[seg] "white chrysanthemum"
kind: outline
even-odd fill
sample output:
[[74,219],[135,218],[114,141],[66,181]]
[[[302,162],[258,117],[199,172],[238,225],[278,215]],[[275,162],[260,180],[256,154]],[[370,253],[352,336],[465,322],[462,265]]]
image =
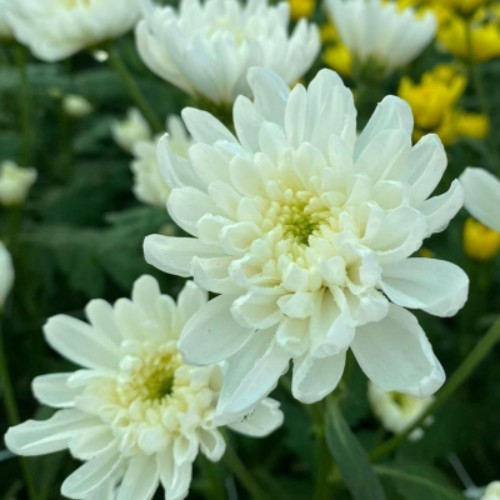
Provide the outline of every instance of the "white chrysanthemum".
[[[149,204],[164,207],[170,190],[161,176],[157,159],[157,147],[159,136],[150,141],[141,141],[133,147],[134,160],[130,166],[134,175],[134,193],[139,201]],[[180,119],[175,116],[170,116],[167,121],[167,128],[171,148],[180,156],[187,158],[187,153],[192,142],[187,133]]]
[[12,38],[12,30],[9,23],[7,19],[7,11],[8,7],[7,4],[7,0],[0,0],[0,39],[5,38]]
[[464,188],[465,198],[465,208],[478,220],[483,224],[495,231],[500,231],[500,180],[492,174],[484,169],[480,168],[467,168],[460,178],[460,180]]
[[[190,281],[179,296],[177,307],[171,298],[161,294],[156,279],[144,275],[135,284],[131,300],[121,299],[113,306],[102,300],[92,300],[85,310],[91,324],[63,315],[51,318],[43,330],[50,345],[64,356],[84,368],[75,372],[51,374],[34,378],[33,389],[36,396],[42,403],[60,409],[46,421],[31,420],[9,429],[5,437],[6,444],[13,452],[24,455],[46,454],[68,448],[74,457],[86,462],[65,480],[61,489],[63,495],[72,498],[106,498],[105,493],[117,489],[113,496],[122,500],[151,499],[161,482],[168,500],[183,499],[187,494],[192,474],[192,464],[200,450],[211,460],[219,460],[225,449],[224,439],[212,421],[223,375],[220,366],[196,367],[184,365],[177,349],[178,336],[183,326],[196,310],[206,303],[207,295]],[[235,430],[253,436],[264,436],[282,423],[282,415],[277,402],[268,399],[259,404],[249,417],[231,426]]]
[[132,28],[140,17],[139,0],[16,0],[11,2],[8,19],[17,40],[27,45],[35,56],[46,61],[57,61],[73,55],[80,50],[91,46],[120,36]]
[[487,486],[482,497],[481,496],[481,500],[500,500],[500,481],[494,481]]
[[464,203],[461,185],[455,180],[447,193],[427,199],[439,182],[448,161],[439,137],[429,134],[412,147],[413,118],[408,104],[393,95],[384,99],[358,138],[356,134],[356,114],[351,93],[333,71],[321,70],[307,89],[298,84],[291,92],[285,82],[270,70],[255,68],[249,72],[249,82],[255,94],[254,101],[240,95],[233,110],[237,138],[209,113],[187,108],[182,116],[195,142],[186,161],[172,152],[166,137],[159,148],[160,167],[172,190],[167,204],[171,216],[192,238],[149,236],[145,242],[146,260],[161,270],[183,276],[192,276],[201,287],[221,295],[202,307],[187,324],[179,348],[190,362],[203,364],[228,359],[228,371],[218,410],[229,413],[247,408],[270,391],[293,358],[293,395],[305,403],[319,400],[335,388],[343,372],[346,350],[350,347],[367,376],[382,388],[420,396],[430,395],[444,382],[444,372],[416,318],[403,307],[420,309],[439,316],[451,316],[465,303],[469,279],[456,265],[435,259],[410,258],[427,236],[443,229]]
[[395,2],[384,2],[380,0],[327,0],[327,5],[329,12],[343,42],[352,54],[356,62],[361,66],[371,63],[374,69],[387,73],[406,64],[418,56],[434,37],[437,26],[436,19],[432,13],[427,13],[423,16],[417,16],[412,7],[401,10]]
[[136,145],[143,141],[152,141],[152,131],[147,121],[138,109],[134,108],[130,108],[125,119],[120,121],[115,121],[112,125],[111,130],[113,138],[118,145],[124,150],[131,153]]
[[150,0],[144,0],[143,5],[144,19],[137,25],[136,36],[139,53],[151,70],[161,77],[194,96],[202,96],[216,103],[233,103],[238,94],[248,95],[250,91],[246,79],[247,70],[254,65],[272,68],[289,83],[296,81],[309,69],[321,48],[317,28],[303,19],[299,21],[292,34],[288,35],[289,5],[285,2],[270,7],[265,0],[248,0],[245,6],[236,0],[208,0],[202,4],[199,0],[181,0],[179,14],[170,6],[161,7],[153,5]]
[[74,118],[83,118],[90,114],[93,110],[92,104],[86,99],[82,96],[69,94],[64,97],[62,103],[63,109],[65,113]]
[[26,198],[32,186],[35,182],[37,178],[37,173],[36,169],[29,167],[20,167],[12,161],[5,161],[0,164],[0,204],[6,206],[10,206],[22,204]]
[[[434,401],[434,397],[419,398],[393,391],[391,392],[384,391],[370,381],[368,387],[368,399],[375,415],[381,422],[385,429],[389,431],[397,434],[402,432],[417,420],[430,405]],[[419,440],[423,435],[423,429],[417,428],[408,436],[412,440]],[[432,418],[425,420],[426,425],[432,423]]]
[[12,287],[14,279],[14,270],[11,255],[2,242],[0,242],[0,311],[2,310],[6,299]]

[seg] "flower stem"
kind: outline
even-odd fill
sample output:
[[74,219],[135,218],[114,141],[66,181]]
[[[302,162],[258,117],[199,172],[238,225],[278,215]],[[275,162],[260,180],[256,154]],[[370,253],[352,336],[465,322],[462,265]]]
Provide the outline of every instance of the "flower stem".
[[[7,357],[5,353],[5,349],[2,328],[2,317],[0,313],[0,382],[2,390],[2,397],[8,421],[11,426],[17,425],[19,422],[19,413],[15,399],[11,380],[7,365]],[[24,457],[18,457],[27,490],[29,500],[34,500],[38,499],[30,469],[26,460]]]
[[235,452],[230,443],[227,443],[226,450],[224,456],[224,462],[244,487],[251,496],[257,500],[272,500],[272,498],[257,482],[251,473]]
[[18,161],[23,165],[28,165],[31,159],[31,155],[34,145],[34,129],[32,128],[31,111],[31,95],[26,64],[26,53],[24,47],[17,43],[14,47],[14,56],[16,64],[18,68],[20,80],[19,105],[20,109],[20,120],[22,139],[21,148]]
[[423,424],[423,422],[439,408],[469,377],[473,373],[475,369],[491,350],[500,339],[500,319],[498,319],[469,354],[443,387],[435,400],[418,419],[401,433],[396,435],[371,451],[370,456],[371,461],[376,461],[380,459],[403,443],[411,432]]
[[135,103],[149,124],[155,134],[161,133],[165,129],[155,112],[143,95],[140,88],[126,66],[117,48],[115,47],[109,47],[108,51],[109,55],[109,62],[111,66],[116,72],[121,79]]

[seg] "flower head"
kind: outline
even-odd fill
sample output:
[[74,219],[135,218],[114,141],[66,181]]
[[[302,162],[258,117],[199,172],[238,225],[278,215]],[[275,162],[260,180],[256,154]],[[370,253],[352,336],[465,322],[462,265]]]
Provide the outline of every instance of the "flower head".
[[488,261],[495,257],[500,249],[500,233],[492,230],[472,218],[468,218],[464,224],[463,239],[464,248],[466,255],[475,260],[484,261]]
[[486,226],[495,231],[500,232],[500,180],[492,174],[486,170],[481,168],[467,168],[460,178],[465,194],[465,208],[477,219]]
[[172,190],[167,204],[171,216],[192,238],[178,238],[155,235],[145,238],[145,259],[165,272],[193,277],[201,287],[221,295],[202,307],[187,324],[179,344],[188,360],[201,364],[228,359],[228,373],[219,404],[220,412],[240,411],[269,392],[294,359],[293,394],[303,402],[318,401],[335,388],[343,372],[346,351],[350,346],[365,373],[384,390],[395,390],[419,396],[431,395],[444,381],[444,373],[415,317],[403,307],[416,308],[440,316],[451,316],[465,303],[468,285],[466,274],[456,266],[440,260],[410,257],[430,234],[444,229],[463,203],[463,192],[457,180],[447,193],[428,199],[446,168],[446,155],[438,137],[429,134],[412,147],[412,115],[407,103],[391,95],[383,100],[358,138],[356,131],[356,115],[352,95],[333,71],[321,70],[306,90],[300,83],[291,92],[285,82],[270,70],[255,68],[248,73],[255,101],[239,96],[233,114],[236,137],[209,113],[187,108],[182,115],[195,144],[190,147],[188,160],[175,155],[165,137],[159,149],[160,166]]
[[86,99],[82,96],[71,94],[67,94],[63,99],[62,103],[64,111],[70,116],[77,119],[83,118],[92,113],[93,109],[92,104]]
[[37,173],[36,169],[29,167],[20,167],[15,163],[11,161],[4,161],[0,166],[0,204],[6,206],[12,206],[22,204],[26,198],[32,186],[35,182],[37,177]]
[[[369,381],[368,390],[368,399],[375,415],[382,423],[385,429],[396,434],[402,432],[417,420],[430,405],[434,401],[434,397],[418,398],[409,395],[396,392],[387,392],[382,390],[374,384]],[[419,440],[423,435],[423,429],[417,428],[409,436],[411,440]]]
[[[225,449],[224,439],[212,421],[224,371],[220,366],[194,367],[184,364],[177,349],[178,336],[185,323],[197,309],[206,302],[206,294],[190,282],[180,294],[177,306],[170,297],[161,294],[157,283],[152,277],[142,276],[135,284],[131,300],[121,299],[113,306],[102,300],[91,301],[85,310],[91,324],[63,315],[50,318],[44,330],[46,339],[55,350],[83,368],[75,372],[51,374],[34,378],[33,389],[36,397],[42,402],[59,410],[45,422],[31,420],[9,429],[5,437],[6,445],[17,454],[36,455],[68,449],[74,457],[87,462],[65,479],[61,490],[63,495],[72,498],[98,498],[107,491],[117,490],[117,498],[151,499],[161,482],[168,499],[183,499],[187,494],[191,479],[192,465],[199,451],[212,460],[219,460]],[[282,415],[275,401],[265,399],[247,419],[233,423],[232,428],[252,436],[264,436],[282,423]]]
[[291,35],[288,34],[289,6],[286,1],[270,7],[265,0],[249,0],[244,7],[236,0],[208,0],[202,4],[199,0],[182,0],[178,13],[171,6],[162,7],[153,5],[150,0],[144,0],[144,19],[137,25],[136,36],[139,53],[148,67],[158,75],[191,95],[200,96],[218,104],[232,104],[239,94],[249,95],[250,91],[246,79],[247,69],[253,66],[271,67],[290,84],[300,78],[310,67],[317,55],[320,47],[319,36],[316,28],[303,19],[298,22]]
[[6,299],[12,287],[14,279],[14,270],[10,253],[3,244],[4,243],[0,242],[0,313],[3,308]]
[[493,481],[487,486],[481,498],[481,500],[500,500],[500,481]]
[[417,16],[412,8],[400,10],[396,4],[392,2],[385,3],[380,0],[328,0],[327,5],[332,19],[340,34],[341,39],[351,53],[357,66],[362,67],[368,66],[384,75],[406,64],[418,56],[434,37],[437,25],[434,15],[430,12],[425,13],[421,18]]
[[8,17],[9,22],[17,40],[29,46],[35,56],[46,61],[58,61],[70,56],[83,49],[98,43],[118,37],[130,30],[139,18],[139,9],[138,0],[45,0],[41,2],[37,0],[17,0],[9,6],[10,11]]
[[122,149],[131,153],[136,145],[143,141],[150,141],[152,138],[152,132],[148,123],[139,110],[135,108],[132,108],[128,110],[126,118],[123,120],[114,122],[111,129],[114,140]]

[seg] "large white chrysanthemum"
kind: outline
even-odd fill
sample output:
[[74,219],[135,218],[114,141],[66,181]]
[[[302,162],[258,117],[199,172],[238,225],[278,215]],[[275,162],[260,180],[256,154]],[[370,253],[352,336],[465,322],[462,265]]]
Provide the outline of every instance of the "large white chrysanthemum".
[[[134,186],[133,191],[138,200],[148,204],[164,207],[170,190],[161,176],[157,159],[157,145],[160,138],[159,136],[149,140],[145,140],[138,143],[133,147],[134,160],[131,164],[131,168],[134,175]],[[180,119],[176,116],[171,115],[167,121],[167,132],[169,135],[169,143],[174,152],[182,157],[187,158],[187,153],[192,142],[187,132]]]
[[292,34],[288,35],[289,7],[285,1],[275,6],[268,5],[266,0],[249,0],[244,6],[237,0],[208,0],[202,4],[199,0],[182,0],[178,14],[171,6],[162,7],[153,5],[150,0],[143,0],[144,19],[137,25],[136,34],[139,53],[149,68],[161,77],[194,96],[202,96],[216,103],[233,103],[238,94],[248,95],[250,91],[246,79],[247,70],[254,65],[272,68],[289,83],[296,81],[309,69],[321,48],[317,28],[303,19],[299,21]]
[[298,84],[291,92],[285,82],[271,71],[255,67],[248,75],[255,96],[253,102],[241,95],[234,105],[234,123],[238,139],[209,113],[187,108],[182,115],[196,143],[190,148],[188,161],[173,154],[166,137],[159,150],[160,166],[172,190],[167,205],[172,218],[193,237],[180,238],[151,235],[145,241],[146,260],[163,271],[183,276],[193,276],[198,285],[221,295],[202,307],[187,324],[179,348],[190,362],[203,364],[228,359],[228,373],[219,404],[219,412],[230,413],[247,408],[269,392],[294,359],[293,394],[303,402],[317,401],[335,389],[344,369],[346,350],[350,347],[365,373],[382,388],[425,397],[438,389],[444,380],[444,372],[416,318],[404,308],[416,308],[440,316],[452,316],[466,301],[469,280],[459,267],[441,260],[411,257],[427,236],[443,229],[463,204],[463,192],[457,180],[446,193],[429,199],[448,163],[444,149],[437,135],[427,135],[412,147],[413,118],[408,104],[396,97],[388,96],[380,104],[362,133],[356,137],[356,114],[351,93],[333,71],[321,70],[307,89]]
[[[220,366],[194,367],[183,364],[177,348],[179,332],[192,314],[206,303],[206,294],[189,281],[179,297],[177,307],[171,298],[161,294],[157,283],[152,277],[143,276],[135,283],[132,300],[121,299],[113,306],[102,300],[92,300],[85,310],[91,324],[63,315],[50,319],[44,331],[50,345],[68,359],[84,367],[76,372],[52,374],[38,377],[33,381],[33,392],[42,403],[60,409],[46,421],[31,420],[9,429],[5,437],[6,444],[13,452],[24,455],[45,454],[68,448],[72,455],[86,463],[70,475],[62,485],[62,494],[70,498],[107,498],[110,491],[119,500],[146,500],[152,498],[160,482],[165,490],[165,497],[170,500],[183,499],[187,494],[192,474],[192,464],[200,450],[211,460],[219,460],[225,449],[225,440],[212,422],[223,376]],[[277,402],[268,399],[259,404],[250,416],[230,427],[253,437],[266,435],[280,425],[283,417]]]
[[465,196],[465,208],[477,219],[482,223],[495,231],[500,232],[500,180],[492,174],[486,170],[481,168],[467,168],[464,173],[460,176],[460,180],[464,188]]
[[10,253],[6,248],[2,242],[0,242],[0,311],[2,310],[6,299],[12,287],[14,279],[14,270]]
[[418,56],[434,37],[437,26],[436,19],[432,13],[427,13],[423,16],[417,16],[413,8],[400,9],[396,2],[384,2],[380,0],[327,0],[327,6],[331,17],[338,31],[343,42],[352,54],[356,62],[361,65],[372,63],[374,69],[379,69],[387,73],[406,64]]
[[40,59],[47,61],[57,61],[70,56],[82,49],[98,43],[117,38],[132,28],[140,17],[139,0],[16,0],[9,3],[9,10],[8,19],[16,39],[29,47],[34,55]]

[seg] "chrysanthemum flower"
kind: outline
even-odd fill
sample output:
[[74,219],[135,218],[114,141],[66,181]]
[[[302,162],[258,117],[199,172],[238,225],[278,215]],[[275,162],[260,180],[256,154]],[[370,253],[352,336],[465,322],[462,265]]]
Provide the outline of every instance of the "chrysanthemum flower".
[[21,205],[25,200],[31,188],[36,181],[37,177],[37,169],[30,167],[21,167],[12,161],[8,160],[0,163],[0,205],[9,206]]
[[34,55],[40,59],[47,61],[57,61],[73,55],[80,50],[101,42],[116,38],[130,30],[139,18],[139,0],[16,0],[9,3],[9,15],[8,19],[16,39],[29,47]]
[[153,135],[150,126],[140,111],[136,108],[130,108],[127,113],[126,118],[120,121],[115,121],[111,127],[112,136],[116,143],[125,151],[131,153],[136,145],[143,141],[150,141]]
[[319,35],[316,28],[303,19],[298,22],[292,34],[288,35],[289,5],[285,2],[270,7],[265,0],[250,0],[243,6],[236,0],[208,0],[202,4],[199,0],[181,0],[179,13],[169,6],[161,7],[144,0],[144,18],[137,26],[136,34],[138,49],[143,60],[154,73],[192,95],[204,98],[218,104],[232,104],[239,94],[248,95],[250,91],[246,79],[247,70],[254,65],[272,68],[289,83],[295,82],[309,69],[320,49]]
[[382,101],[359,137],[356,133],[356,115],[352,95],[333,71],[321,70],[306,90],[301,84],[290,91],[285,81],[271,71],[257,67],[248,73],[255,101],[242,96],[236,100],[233,115],[237,138],[209,113],[189,108],[184,110],[183,119],[196,144],[190,147],[188,160],[175,156],[166,137],[159,149],[160,166],[172,190],[167,205],[172,218],[193,237],[179,238],[154,235],[145,238],[145,259],[163,271],[183,276],[192,276],[201,287],[221,295],[202,307],[187,324],[179,345],[189,361],[202,364],[228,359],[228,371],[218,410],[228,414],[248,408],[272,389],[293,358],[294,368],[292,390],[296,398],[307,403],[321,399],[336,387],[344,368],[346,350],[350,347],[365,373],[382,388],[424,397],[436,391],[444,380],[444,372],[416,318],[404,308],[416,308],[440,316],[452,316],[466,300],[469,279],[456,265],[439,260],[410,257],[430,234],[443,230],[464,202],[460,183],[455,180],[447,193],[428,199],[446,169],[446,153],[437,135],[427,135],[413,147],[411,139],[413,123],[410,107],[402,100],[391,95]]
[[331,17],[338,31],[343,42],[352,54],[356,65],[360,67],[368,66],[374,71],[378,70],[382,76],[406,64],[418,56],[434,37],[438,25],[432,12],[428,12],[419,17],[412,8],[401,10],[396,3],[377,0],[328,0],[327,5]]
[[[373,411],[375,415],[380,421],[385,429],[396,434],[400,433],[415,422],[434,401],[434,397],[418,398],[409,395],[396,392],[388,392],[382,390],[374,384],[370,382],[368,385],[368,399]],[[420,439],[424,433],[423,429],[417,428],[409,435],[409,439],[413,441]],[[432,418],[425,420],[426,425],[432,423]]]
[[[152,498],[160,482],[169,500],[182,499],[187,495],[194,461],[199,451],[212,460],[219,460],[225,449],[224,439],[213,423],[214,410],[218,399],[223,372],[219,366],[193,367],[183,363],[177,349],[178,336],[185,323],[195,311],[206,303],[206,294],[190,282],[180,294],[177,306],[171,298],[161,294],[157,283],[152,277],[143,276],[135,283],[132,300],[121,299],[113,306],[102,300],[91,301],[85,310],[91,324],[63,315],[51,318],[43,331],[50,345],[68,359],[84,367],[76,372],[51,374],[35,378],[33,385],[34,394],[42,403],[60,409],[46,421],[31,420],[9,429],[5,437],[6,444],[13,452],[24,455],[38,455],[68,449],[74,457],[86,462],[64,481],[60,492],[70,498],[111,498],[109,492],[115,492],[112,498],[146,500]],[[233,429],[252,436],[264,436],[281,424],[282,414],[274,400],[263,400],[249,417],[232,425]]]
[[486,170],[481,168],[467,168],[460,178],[462,184],[465,192],[465,208],[477,219],[486,226],[495,231],[500,232],[500,180],[492,174]]
[[[134,175],[134,193],[139,200],[148,204],[164,207],[169,193],[169,188],[161,176],[157,159],[157,144],[160,137],[156,137],[151,140],[142,141],[136,144],[133,148],[134,160],[130,166]],[[176,116],[170,116],[167,121],[167,130],[169,137],[171,148],[179,155],[187,158],[187,152],[192,142],[187,132],[180,119]]]
[[14,279],[14,270],[10,253],[6,248],[2,242],[0,242],[0,313],[3,308],[6,298],[10,292]]

